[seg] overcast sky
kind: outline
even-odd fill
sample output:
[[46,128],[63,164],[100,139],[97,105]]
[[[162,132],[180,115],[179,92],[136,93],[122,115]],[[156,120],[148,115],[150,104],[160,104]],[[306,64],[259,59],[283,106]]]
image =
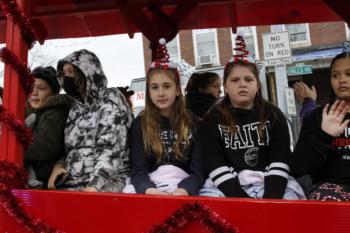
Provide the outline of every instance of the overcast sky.
[[[37,44],[31,51],[29,62],[32,68],[38,65],[52,65],[56,66],[57,61],[74,51],[82,49],[87,49],[95,53],[100,60],[105,73],[108,79],[108,86],[123,86],[130,85],[132,79],[135,78],[145,77],[142,41],[142,37],[140,33],[136,33],[133,39],[129,39],[128,35],[124,34],[120,35],[89,38],[73,39],[47,40],[43,46]],[[3,86],[3,80],[0,80],[0,85]],[[3,66],[1,63],[0,70],[1,70]],[[0,44],[0,48],[4,46]]]

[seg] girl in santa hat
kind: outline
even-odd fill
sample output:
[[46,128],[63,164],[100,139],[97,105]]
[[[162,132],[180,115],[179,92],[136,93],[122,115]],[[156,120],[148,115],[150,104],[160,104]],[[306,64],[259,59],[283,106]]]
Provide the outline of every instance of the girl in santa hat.
[[146,102],[145,109],[141,113],[134,121],[131,127],[131,165],[132,169],[131,176],[131,184],[126,186],[123,192],[133,193],[161,195],[178,195],[185,196],[197,194],[203,183],[200,148],[198,139],[195,138],[196,128],[196,124],[194,119],[185,107],[184,99],[181,90],[179,73],[174,62],[169,61],[169,57],[165,47],[165,40],[161,38],[157,54],[158,58],[152,63],[146,78]]

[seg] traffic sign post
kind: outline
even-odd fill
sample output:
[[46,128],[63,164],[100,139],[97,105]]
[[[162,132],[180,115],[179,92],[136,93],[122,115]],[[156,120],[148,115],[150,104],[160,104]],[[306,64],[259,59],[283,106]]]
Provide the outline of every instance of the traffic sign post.
[[295,116],[297,115],[295,99],[294,92],[294,90],[295,89],[287,87],[289,88],[285,88],[286,101],[287,109],[287,114],[290,116]]
[[278,106],[284,113],[288,114],[288,107],[286,101],[286,92],[285,90],[288,86],[288,81],[287,77],[286,64],[291,64],[292,62],[291,50],[290,46],[289,33],[286,31],[282,31],[282,25],[272,25],[271,28],[272,33],[263,34],[264,57],[264,61],[266,66],[275,66],[276,88],[277,102]]
[[269,33],[263,34],[264,59],[266,67],[267,66],[272,66],[290,64],[292,63],[291,52],[289,37],[289,34],[287,30],[283,32]]
[[280,58],[282,59],[272,60],[265,60],[264,62],[265,66],[276,66],[289,64],[293,63],[293,62],[292,58]]
[[299,63],[295,65],[297,66],[289,67],[288,66],[287,72],[288,76],[292,76],[308,74],[312,74],[312,65],[306,65],[302,63]]

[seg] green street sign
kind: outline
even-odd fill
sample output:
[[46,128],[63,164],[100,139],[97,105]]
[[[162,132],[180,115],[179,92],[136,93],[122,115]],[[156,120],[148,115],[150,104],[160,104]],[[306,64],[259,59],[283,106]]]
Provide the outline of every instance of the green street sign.
[[293,76],[307,74],[312,74],[312,65],[303,65],[305,64],[299,65],[297,63],[297,65],[293,67],[289,67],[287,70],[288,77],[289,76]]

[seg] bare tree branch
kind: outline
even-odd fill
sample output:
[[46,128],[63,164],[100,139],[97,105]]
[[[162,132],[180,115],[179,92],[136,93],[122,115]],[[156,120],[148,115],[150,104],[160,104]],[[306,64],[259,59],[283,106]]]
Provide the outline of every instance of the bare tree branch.
[[53,55],[48,53],[48,51],[44,50],[40,47],[35,47],[29,51],[29,68],[32,69],[35,67],[40,66],[45,66],[43,67],[50,66],[55,66],[57,59]]
[[[34,48],[29,51],[28,57],[29,65],[28,65],[31,70],[36,67],[39,66],[45,66],[43,67],[50,66],[54,66],[54,68],[57,61],[57,59],[51,54],[49,54],[49,52],[45,50],[40,47],[35,46]],[[4,68],[3,64],[0,64],[0,86],[3,86],[4,84]]]

